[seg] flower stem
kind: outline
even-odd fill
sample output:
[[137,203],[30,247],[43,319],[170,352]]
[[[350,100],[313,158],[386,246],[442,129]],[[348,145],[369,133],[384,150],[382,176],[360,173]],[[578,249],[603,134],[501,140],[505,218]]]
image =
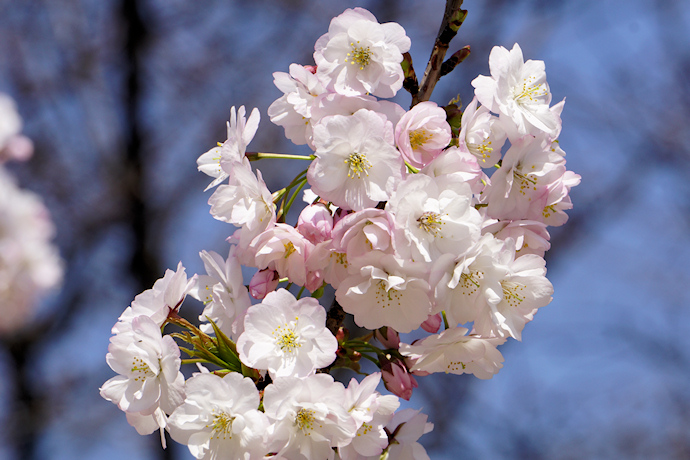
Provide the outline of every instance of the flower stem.
[[263,159],[291,159],[312,161],[317,157],[314,155],[307,155],[285,154],[275,153],[253,152],[246,152],[245,155],[250,161],[257,161]]

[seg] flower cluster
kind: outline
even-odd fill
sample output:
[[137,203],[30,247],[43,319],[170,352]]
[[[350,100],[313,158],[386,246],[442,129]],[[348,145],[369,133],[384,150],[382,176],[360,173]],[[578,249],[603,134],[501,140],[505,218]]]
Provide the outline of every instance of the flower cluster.
[[8,96],[0,93],[0,333],[9,334],[19,329],[28,322],[39,299],[48,291],[56,287],[62,281],[63,267],[56,247],[51,243],[55,230],[47,210],[39,196],[31,192],[18,188],[16,181],[2,165],[6,161],[12,160],[23,161],[29,159],[33,152],[33,145],[28,138],[20,134],[22,121],[17,111],[13,100]]
[[[558,145],[564,102],[553,105],[542,61],[524,61],[520,47],[493,49],[489,59],[491,77],[479,76],[472,82],[476,96],[461,113],[455,101],[444,107],[425,100],[408,109],[377,98],[394,96],[410,75],[401,65],[411,43],[400,24],[380,24],[370,12],[356,7],[336,17],[314,47],[315,66],[290,65],[289,73],[274,73],[275,84],[284,94],[267,109],[271,121],[283,127],[289,140],[312,148],[311,156],[247,152],[260,123],[259,110],[233,109],[225,141],[198,158],[198,169],[211,177],[210,214],[236,227],[227,258],[204,250],[201,254],[207,273],[188,278],[182,264],[136,298],[114,327],[107,361],[118,375],[104,384],[100,394],[120,407],[140,433],[166,430],[198,459],[226,458],[327,459],[429,458],[417,439],[433,427],[418,411],[398,411],[399,397],[409,399],[420,376],[441,372],[490,378],[502,368],[503,357],[498,348],[510,338],[521,340],[522,330],[551,299],[554,289],[546,277],[544,254],[550,247],[547,227],[565,224],[570,190],[581,178],[565,168],[565,154]],[[308,161],[310,165],[283,189],[272,193],[249,161],[276,157]],[[359,371],[362,357],[378,366],[378,371],[344,386],[328,374],[336,366]],[[187,294],[205,303],[199,328],[182,318],[178,312]],[[193,347],[183,349],[200,368],[186,383],[180,371],[180,350],[173,337]],[[295,226],[286,222],[286,214],[306,185],[304,207]],[[345,314],[370,334],[353,338],[342,325]],[[335,290],[335,300],[328,310],[318,302],[327,284]],[[162,335],[162,327],[169,322],[185,328],[187,332]],[[246,287],[240,265],[258,269]],[[405,344],[398,333],[413,333],[424,338]],[[382,395],[376,389],[380,380],[393,395]]]

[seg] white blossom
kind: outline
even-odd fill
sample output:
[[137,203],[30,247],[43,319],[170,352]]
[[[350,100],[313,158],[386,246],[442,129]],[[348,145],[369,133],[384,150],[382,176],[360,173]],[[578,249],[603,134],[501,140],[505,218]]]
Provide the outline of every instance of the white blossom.
[[19,329],[31,319],[38,301],[52,289],[56,288],[62,280],[63,272],[63,265],[56,247],[50,242],[56,232],[47,210],[39,196],[29,191],[19,189],[14,179],[0,165],[0,332],[6,334]]
[[164,277],[156,281],[151,289],[147,290],[136,296],[130,306],[122,313],[111,332],[116,333],[128,330],[130,322],[138,316],[143,315],[150,317],[159,327],[163,325],[171,311],[177,311],[187,295],[194,286],[195,276],[187,280],[185,268],[180,261],[176,271],[166,270]]
[[271,451],[277,451],[279,456],[292,460],[334,459],[335,454],[332,448],[347,445],[356,434],[357,428],[355,421],[344,406],[345,390],[342,384],[334,381],[330,374],[314,374],[302,379],[294,377],[277,378],[265,389],[263,402],[266,415],[274,423],[269,433]]
[[261,458],[268,452],[266,444],[266,433],[269,424],[266,415],[258,410],[260,399],[259,393],[252,380],[237,373],[230,373],[222,377],[209,373],[203,373],[192,376],[185,384],[186,398],[183,404],[176,408],[168,419],[168,429],[173,439],[187,446],[194,457],[201,460],[214,460],[220,458],[251,460]]
[[[235,340],[241,332],[243,325],[241,319],[244,313],[251,304],[247,288],[244,286],[241,266],[235,255],[236,246],[230,248],[229,256],[224,260],[220,255],[214,252],[201,251],[200,255],[208,275],[198,275],[196,280],[195,288],[189,293],[204,303],[205,307],[199,319],[205,322],[207,318],[215,322],[222,332]],[[201,330],[207,333],[212,333],[213,329],[209,323],[201,324]]]
[[389,180],[396,182],[402,178],[404,164],[400,155],[393,145],[393,126],[384,117],[366,109],[361,109],[351,116],[342,116],[338,115],[326,118],[314,128],[314,141],[317,157],[310,165],[307,176],[313,191],[324,199],[346,209],[359,210],[374,206],[390,197],[385,188]]
[[236,112],[234,105],[231,109],[231,118],[227,125],[227,140],[203,154],[197,159],[198,170],[210,176],[215,178],[205,190],[215,187],[228,177],[230,172],[229,167],[236,162],[249,164],[245,156],[247,146],[253,138],[258,128],[260,117],[258,109],[254,107],[248,121],[245,117],[245,109],[242,105]]
[[272,378],[290,376],[304,377],[311,374],[317,369],[331,364],[335,359],[335,353],[338,347],[337,340],[325,326],[326,312],[317,299],[306,297],[298,300],[288,291],[282,288],[267,294],[261,303],[250,308],[245,316],[244,331],[236,342],[240,359],[245,365],[259,369],[267,369]]
[[409,51],[411,43],[403,28],[396,23],[379,24],[374,15],[362,8],[346,9],[342,14],[331,20],[328,32],[318,39],[315,45],[314,59],[317,65],[317,74],[329,90],[346,95],[363,95],[368,93],[385,98],[393,97],[402,86],[404,76],[401,65],[403,58],[402,53]]
[[549,105],[552,96],[546,78],[544,62],[531,60],[524,62],[522,51],[517,42],[510,51],[503,47],[495,46],[490,53],[489,62],[491,77],[479,76],[472,81],[476,96],[480,103],[495,113],[500,113],[502,119],[507,118],[515,125],[519,136],[527,134],[537,135],[542,131],[554,139],[560,131],[561,120],[557,112],[550,110]]
[[502,368],[503,357],[496,347],[505,342],[505,338],[485,338],[473,335],[467,335],[468,329],[461,327],[455,327],[433,335],[411,345],[402,343],[400,347],[401,354],[412,359],[414,363],[409,371],[420,371],[428,373],[444,372],[460,375],[465,373],[472,374],[481,379],[489,379]]

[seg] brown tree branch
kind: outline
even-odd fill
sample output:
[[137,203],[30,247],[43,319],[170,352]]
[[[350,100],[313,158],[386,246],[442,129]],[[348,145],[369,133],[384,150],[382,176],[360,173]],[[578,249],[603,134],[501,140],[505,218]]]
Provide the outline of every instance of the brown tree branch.
[[447,0],[443,19],[433,48],[423,77],[419,86],[419,90],[417,94],[413,96],[411,107],[420,102],[429,100],[435,86],[441,76],[441,71],[444,58],[449,46],[450,41],[454,38],[467,15],[467,11],[460,8],[464,0]]

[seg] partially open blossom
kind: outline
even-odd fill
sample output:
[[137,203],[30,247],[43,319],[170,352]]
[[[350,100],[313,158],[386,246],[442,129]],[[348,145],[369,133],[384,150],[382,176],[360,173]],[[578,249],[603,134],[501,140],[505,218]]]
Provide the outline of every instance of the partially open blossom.
[[463,113],[461,123],[461,130],[459,136],[460,146],[464,148],[478,159],[479,165],[483,168],[490,168],[497,164],[501,158],[502,154],[501,150],[506,140],[506,134],[497,117],[493,116],[485,106],[478,107],[478,102],[476,96],[468,105]]
[[317,244],[330,239],[333,226],[333,217],[330,211],[324,204],[318,203],[305,207],[302,211],[298,219],[297,230],[313,244]]
[[275,270],[269,269],[264,269],[256,272],[250,281],[249,286],[249,292],[253,298],[261,300],[270,292],[275,290],[279,283],[279,275]]
[[235,339],[242,330],[242,324],[239,320],[251,304],[247,289],[244,285],[241,266],[235,255],[236,246],[230,249],[227,259],[223,259],[220,255],[214,252],[201,251],[200,255],[205,267],[207,274],[198,276],[194,288],[190,293],[196,298],[204,302],[205,307],[199,319],[205,323],[200,326],[201,330],[207,333],[213,333],[213,327],[207,323],[208,319],[213,320],[222,332]]
[[165,322],[170,312],[178,310],[187,295],[194,288],[195,276],[187,279],[185,267],[179,262],[176,271],[166,270],[164,277],[156,281],[151,289],[147,290],[136,296],[130,306],[126,308],[119,318],[117,323],[112,329],[114,333],[130,329],[129,323],[138,316],[143,315],[150,317],[159,327]]
[[433,102],[425,101],[416,105],[405,114],[396,125],[395,132],[396,144],[406,161],[416,168],[422,168],[442,152],[448,145],[451,139],[451,129],[446,119],[446,111]]
[[234,105],[231,109],[231,118],[227,125],[227,140],[218,146],[211,149],[199,157],[197,161],[199,171],[203,172],[208,175],[215,178],[206,189],[207,190],[216,186],[228,177],[230,171],[223,167],[223,163],[248,163],[245,156],[247,146],[253,138],[257,130],[260,119],[260,115],[258,109],[254,108],[248,120],[245,117],[245,109],[242,105],[236,112]]
[[394,394],[406,400],[410,399],[412,395],[413,389],[418,387],[416,380],[408,371],[404,363],[396,359],[390,359],[381,358],[381,372],[385,387]]

